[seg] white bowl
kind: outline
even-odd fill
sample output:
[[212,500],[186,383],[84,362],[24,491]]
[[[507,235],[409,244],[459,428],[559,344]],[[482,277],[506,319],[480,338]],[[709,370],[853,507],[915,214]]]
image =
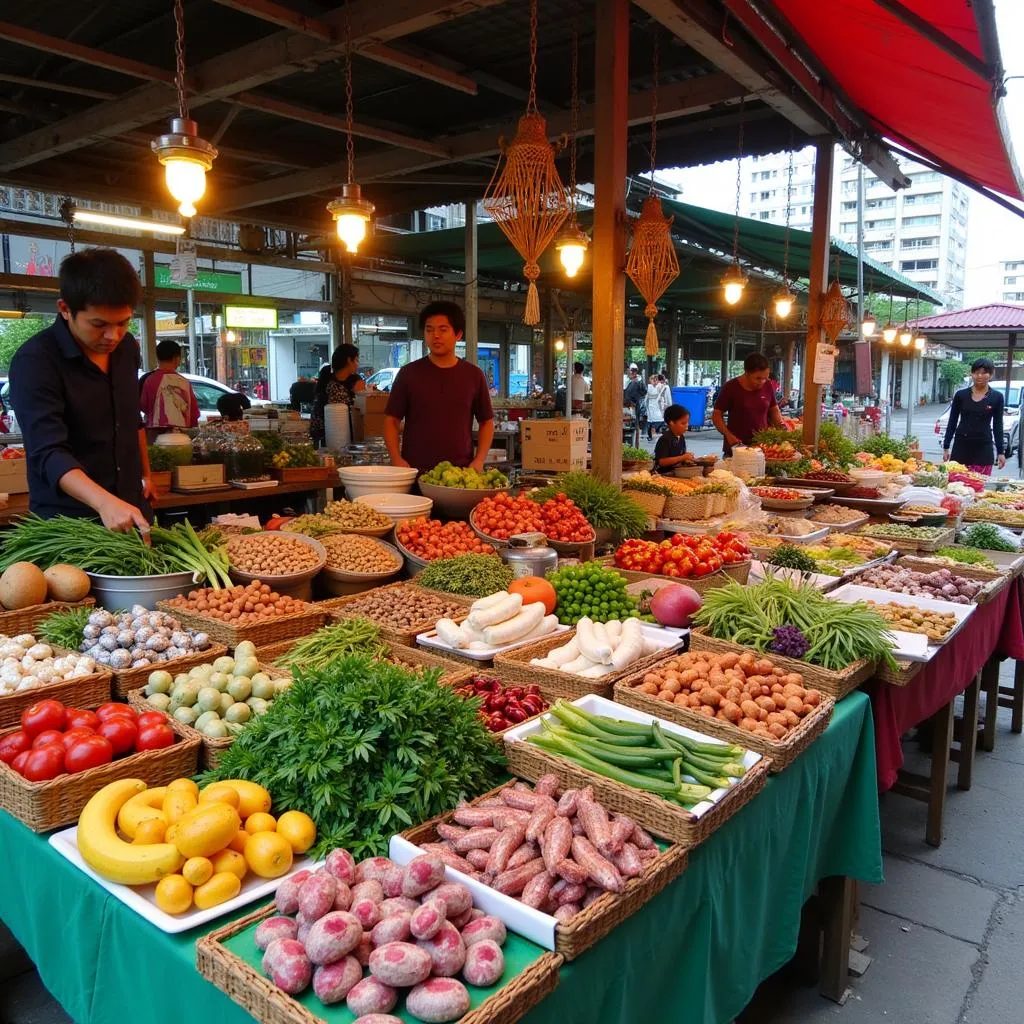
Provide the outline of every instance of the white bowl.
[[385,466],[353,466],[339,469],[339,476],[349,498],[353,500],[364,495],[384,492],[407,493],[412,489],[418,472],[415,468],[408,468]]
[[851,469],[848,474],[858,481],[858,486],[869,487],[879,487],[888,480],[889,476],[886,472],[873,469]]
[[365,504],[388,516],[396,523],[417,518],[421,516],[430,517],[433,505],[432,499],[393,491],[365,493],[354,499],[358,503]]

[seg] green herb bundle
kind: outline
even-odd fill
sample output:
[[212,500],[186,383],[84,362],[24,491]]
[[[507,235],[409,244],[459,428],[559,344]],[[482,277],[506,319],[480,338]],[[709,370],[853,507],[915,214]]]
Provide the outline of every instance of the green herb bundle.
[[345,847],[358,859],[386,853],[391,834],[455,807],[461,798],[472,798],[495,786],[502,778],[504,761],[499,748],[477,715],[478,701],[464,699],[451,688],[437,685],[440,670],[413,672],[386,663],[353,657],[336,660],[322,672],[299,671],[291,688],[276,698],[266,713],[247,726],[223,755],[218,767],[201,775],[200,785],[230,778],[246,778],[268,788],[278,810],[297,809],[309,814],[317,824],[319,838],[309,854],[319,860],[332,848]]
[[961,538],[962,543],[971,547],[1006,552],[1017,552],[1021,549],[1010,541],[1006,539],[998,527],[990,523],[974,523],[965,530]]
[[89,607],[79,607],[53,613],[42,621],[37,630],[39,636],[48,644],[73,651],[78,651],[83,639],[83,630],[93,609]]
[[386,644],[380,640],[378,627],[366,619],[355,617],[335,622],[299,639],[288,652],[275,659],[275,665],[292,673],[302,669],[312,672],[326,670],[335,660],[355,655],[361,655],[375,658],[387,656],[389,650]]
[[756,432],[752,435],[751,444],[755,446],[789,443],[797,447],[802,439],[800,433],[782,428],[766,428]]
[[989,558],[978,550],[955,546],[947,546],[937,549],[932,557],[941,558],[963,564],[978,566],[984,568],[996,568],[995,563]]
[[819,431],[818,452],[819,458],[834,466],[845,469],[854,462],[854,457],[857,447],[843,432],[842,428],[837,423],[825,423],[820,426]]
[[898,440],[884,433],[878,433],[859,442],[858,449],[878,457],[886,454],[890,454],[899,459],[906,460],[910,455],[910,447],[908,441]]
[[484,597],[506,589],[514,577],[512,569],[497,555],[468,554],[430,562],[416,578],[417,585],[448,593],[472,597]]
[[616,486],[599,481],[585,472],[577,471],[559,476],[552,485],[529,492],[524,496],[540,503],[563,493],[573,501],[595,529],[611,529],[617,531],[624,538],[641,537],[647,529],[648,516],[645,511]]
[[794,545],[784,544],[776,548],[767,559],[767,564],[779,567],[792,569],[808,573],[817,572],[818,566],[814,559],[810,557]]
[[653,457],[650,453],[643,449],[629,445],[623,444],[622,449],[622,458],[624,462],[650,462]]
[[803,660],[839,672],[860,659],[881,662],[892,668],[896,667],[886,621],[863,602],[849,604],[830,600],[812,585],[780,579],[770,579],[758,585],[745,587],[733,581],[705,593],[703,605],[693,617],[694,624],[705,626],[711,636],[765,652],[773,639],[773,629],[782,626],[796,626],[811,645]]

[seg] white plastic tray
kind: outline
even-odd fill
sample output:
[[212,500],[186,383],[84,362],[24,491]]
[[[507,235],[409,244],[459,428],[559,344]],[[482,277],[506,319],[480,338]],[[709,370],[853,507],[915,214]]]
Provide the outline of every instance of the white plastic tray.
[[60,854],[132,910],[164,932],[179,933],[209,922],[275,892],[277,887],[287,878],[312,864],[309,857],[297,857],[290,871],[277,879],[264,879],[250,872],[242,882],[240,893],[232,899],[205,910],[194,909],[181,915],[170,915],[161,910],[155,903],[155,885],[132,887],[109,881],[96,873],[83,860],[77,846],[77,825],[50,835],[49,843]]
[[468,648],[456,649],[445,643],[438,637],[436,629],[431,629],[416,636],[417,643],[424,647],[456,655],[457,657],[480,661],[490,661],[497,655],[543,639],[570,631],[570,627],[559,623],[553,631],[542,636],[529,636],[520,640],[504,646],[473,649]]
[[755,559],[751,566],[751,571],[748,586],[765,581],[769,572],[779,578],[786,578],[796,581],[802,578],[812,583],[818,589],[825,591],[833,589],[840,585],[842,581],[841,577],[815,573],[803,573],[796,569],[767,565]]
[[[570,703],[592,713],[631,722],[646,723],[657,721],[663,730],[679,734],[702,743],[723,743],[718,739],[614,702],[593,694],[587,694]],[[552,717],[549,711],[503,733],[505,746],[526,741],[527,737],[541,731],[541,721]],[[701,817],[730,794],[731,788],[717,788],[707,798],[690,809],[694,817]],[[748,769],[762,759],[760,754],[747,750],[741,760]]]

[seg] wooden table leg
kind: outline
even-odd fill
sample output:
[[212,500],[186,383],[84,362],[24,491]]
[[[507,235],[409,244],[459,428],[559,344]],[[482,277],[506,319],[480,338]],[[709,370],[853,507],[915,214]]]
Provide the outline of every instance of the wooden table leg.
[[960,790],[966,791],[971,788],[975,753],[978,736],[978,709],[981,674],[978,674],[964,692],[963,719],[958,756],[958,768],[957,785]]
[[936,713],[933,719],[933,736],[931,758],[930,793],[928,804],[928,815],[925,838],[928,844],[935,847],[940,846],[942,841],[942,827],[953,730],[954,709],[952,700]]
[[843,876],[836,876],[822,879],[819,888],[823,925],[822,963],[819,990],[823,996],[841,1004],[846,1000],[848,993],[847,983],[851,937],[854,916],[855,888],[851,879]]
[[981,688],[986,693],[984,725],[981,740],[981,749],[987,752],[993,752],[995,744],[996,726],[998,710],[998,689],[999,661],[994,657],[990,657],[983,667],[981,674]]

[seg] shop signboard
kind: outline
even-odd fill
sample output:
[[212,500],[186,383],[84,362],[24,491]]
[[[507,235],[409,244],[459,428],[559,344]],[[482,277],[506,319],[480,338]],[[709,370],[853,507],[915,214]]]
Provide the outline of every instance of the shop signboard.
[[[237,272],[213,271],[198,267],[194,283],[190,286],[197,290],[209,292],[219,292],[229,294],[239,294],[242,290],[242,274]],[[157,288],[183,289],[188,286],[177,284],[172,278],[172,268],[168,265],[157,265],[154,269],[154,283]]]
[[272,308],[228,305],[224,307],[224,322],[226,327],[241,329],[265,329],[276,330],[278,326],[278,314],[276,309]]

